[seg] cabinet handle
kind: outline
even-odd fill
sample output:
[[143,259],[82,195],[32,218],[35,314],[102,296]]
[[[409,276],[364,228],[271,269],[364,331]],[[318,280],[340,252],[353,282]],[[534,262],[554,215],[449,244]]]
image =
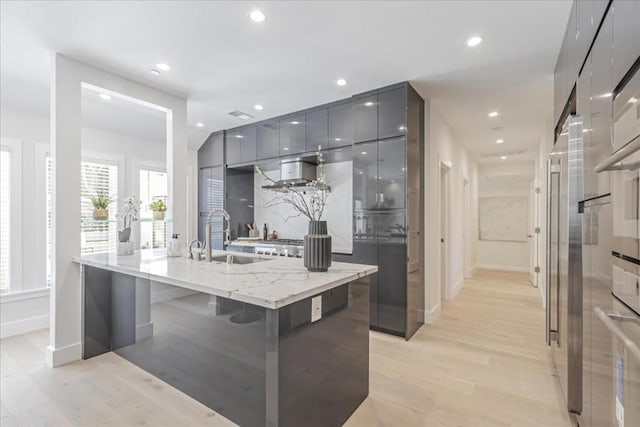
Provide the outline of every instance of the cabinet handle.
[[610,332],[624,344],[626,348],[636,360],[636,362],[640,363],[640,348],[628,337],[625,334],[615,323],[612,319],[627,321],[632,320],[637,321],[635,318],[623,316],[614,312],[605,312],[599,307],[595,307],[594,311],[598,317],[604,324]]

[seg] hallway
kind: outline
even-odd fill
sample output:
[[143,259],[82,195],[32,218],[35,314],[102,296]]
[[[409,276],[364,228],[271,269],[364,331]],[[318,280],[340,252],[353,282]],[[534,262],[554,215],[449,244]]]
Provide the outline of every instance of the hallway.
[[455,300],[445,300],[441,316],[434,325],[424,325],[409,342],[378,333],[372,333],[371,390],[369,397],[350,419],[346,426],[546,426],[570,426],[559,385],[555,378],[549,352],[544,343],[544,312],[539,291],[531,286],[526,274],[483,270],[478,270],[472,279],[467,279],[463,289]]
[[[391,426],[413,427],[440,426],[546,426],[569,426],[559,387],[553,375],[549,354],[544,344],[544,312],[540,305],[539,291],[529,285],[525,274],[480,270],[468,281],[456,299],[445,301],[441,317],[434,326],[425,325],[409,342],[379,333],[371,332],[371,380],[369,397],[345,424],[350,427]],[[51,370],[44,364],[44,350],[48,335],[47,330],[1,340],[2,411],[0,423],[3,427],[48,425],[65,426],[113,425],[194,426],[232,425],[226,419],[112,353]]]

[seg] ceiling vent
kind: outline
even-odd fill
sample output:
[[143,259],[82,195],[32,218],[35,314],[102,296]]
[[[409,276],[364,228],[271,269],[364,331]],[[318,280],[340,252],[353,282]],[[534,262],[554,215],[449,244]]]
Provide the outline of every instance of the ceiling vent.
[[237,118],[244,120],[248,120],[253,118],[255,117],[251,115],[238,110],[234,110],[227,114],[229,114]]
[[489,153],[481,155],[482,158],[488,158],[504,156],[505,155],[510,156],[526,154],[529,151],[525,149],[521,149],[517,150],[505,151]]

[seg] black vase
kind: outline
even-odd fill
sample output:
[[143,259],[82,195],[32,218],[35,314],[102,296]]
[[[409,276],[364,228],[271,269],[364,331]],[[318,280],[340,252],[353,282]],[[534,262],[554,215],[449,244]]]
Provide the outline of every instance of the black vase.
[[330,236],[327,231],[327,221],[310,221],[309,224],[308,234],[304,237],[304,264],[308,271],[315,272],[327,272],[331,264],[331,249],[332,241]]

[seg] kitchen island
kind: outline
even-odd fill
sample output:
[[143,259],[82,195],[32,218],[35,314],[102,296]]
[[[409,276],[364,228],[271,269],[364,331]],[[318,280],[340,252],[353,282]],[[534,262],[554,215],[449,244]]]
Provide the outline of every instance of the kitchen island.
[[113,351],[242,426],[325,426],[341,425],[368,395],[369,357],[369,276],[377,271],[377,266],[341,263],[334,263],[327,273],[307,273],[301,259],[234,254],[233,262],[225,263],[227,252],[214,251],[215,262],[196,261],[185,258],[166,258],[164,251],[147,250],[128,256],[101,254],[83,256],[73,260],[81,265],[83,296],[83,359]]

